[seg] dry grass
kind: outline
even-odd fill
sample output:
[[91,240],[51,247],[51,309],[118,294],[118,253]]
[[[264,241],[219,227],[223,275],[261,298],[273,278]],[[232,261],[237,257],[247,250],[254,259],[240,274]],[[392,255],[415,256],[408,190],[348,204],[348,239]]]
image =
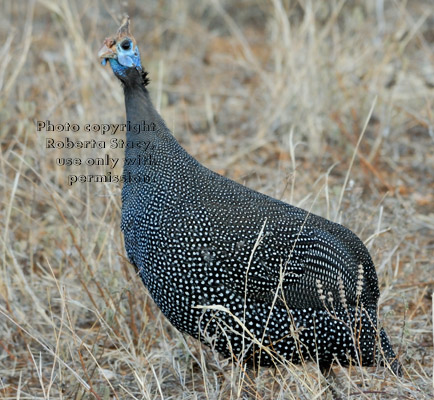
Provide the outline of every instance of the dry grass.
[[[153,1],[142,2],[41,0],[36,2],[8,1],[0,2],[0,141],[1,223],[0,242],[0,397],[6,399],[49,398],[80,399],[237,399],[245,378],[257,399],[331,399],[331,393],[314,365],[285,365],[275,369],[262,369],[254,383],[239,368],[172,328],[154,305],[126,259],[120,229],[120,185],[103,183],[67,185],[68,174],[95,172],[95,168],[55,166],[56,156],[94,157],[106,154],[122,158],[122,150],[46,150],[45,137],[103,138],[86,133],[70,134],[36,132],[35,120],[49,120],[55,123],[119,123],[124,121],[123,92],[109,69],[100,66],[95,55],[104,37],[115,31],[121,11],[129,13],[145,67],[150,71],[152,96],[178,140],[205,165],[249,186],[344,223],[366,240],[377,266],[381,288],[380,315],[403,364],[405,374],[400,380],[383,368],[336,368],[335,390],[342,398],[427,399],[433,395],[433,343],[432,298],[434,282],[434,106],[434,16],[431,0],[383,0],[321,1]],[[355,146],[376,95],[378,99],[360,146]]]

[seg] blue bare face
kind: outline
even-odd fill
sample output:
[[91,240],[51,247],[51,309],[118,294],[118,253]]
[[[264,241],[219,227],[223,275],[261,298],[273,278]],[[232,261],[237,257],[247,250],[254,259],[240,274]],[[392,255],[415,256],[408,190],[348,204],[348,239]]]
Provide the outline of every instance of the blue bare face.
[[128,69],[133,68],[140,70],[142,69],[139,51],[137,45],[135,47],[132,40],[128,38],[124,38],[124,39],[115,45],[115,48],[112,47],[110,55],[105,58],[101,61],[102,65],[106,65],[107,60],[108,60],[115,75],[120,77],[125,76]]

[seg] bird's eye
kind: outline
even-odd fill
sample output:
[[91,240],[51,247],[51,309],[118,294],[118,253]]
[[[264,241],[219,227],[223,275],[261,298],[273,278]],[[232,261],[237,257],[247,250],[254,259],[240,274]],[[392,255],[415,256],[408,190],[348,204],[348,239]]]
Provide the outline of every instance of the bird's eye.
[[127,40],[128,41],[124,41],[121,45],[122,49],[125,50],[129,50],[131,47],[131,42]]

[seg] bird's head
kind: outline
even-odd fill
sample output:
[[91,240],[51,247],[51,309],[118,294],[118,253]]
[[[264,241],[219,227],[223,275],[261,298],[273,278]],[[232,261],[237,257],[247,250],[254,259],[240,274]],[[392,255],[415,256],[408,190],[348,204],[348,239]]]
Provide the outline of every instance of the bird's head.
[[103,60],[100,62],[105,66],[108,60],[114,73],[125,85],[132,79],[137,78],[139,76],[143,79],[143,83],[147,84],[146,74],[142,68],[138,47],[134,38],[130,32],[130,25],[129,18],[127,15],[124,19],[116,35],[106,38],[101,48],[98,53],[98,57]]

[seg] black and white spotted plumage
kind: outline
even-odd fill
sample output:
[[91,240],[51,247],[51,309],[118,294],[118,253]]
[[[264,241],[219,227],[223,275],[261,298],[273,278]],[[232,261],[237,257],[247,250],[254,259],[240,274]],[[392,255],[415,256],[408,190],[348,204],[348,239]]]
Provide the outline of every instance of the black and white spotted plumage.
[[377,333],[377,307],[379,295],[377,275],[369,253],[358,237],[345,227],[250,189],[207,169],[190,156],[176,141],[153,106],[139,70],[125,67],[121,78],[124,88],[127,119],[132,126],[142,123],[153,124],[154,130],[136,133],[131,130],[127,133],[126,159],[142,158],[149,161],[140,165],[125,165],[124,175],[129,178],[124,184],[122,194],[122,225],[127,253],[156,304],[175,327],[212,346],[226,356],[234,356],[251,364],[273,365],[284,359],[296,362],[312,360],[327,368],[335,359],[345,366],[352,360],[363,365],[374,365],[381,351],[398,372],[399,367],[385,332]]

